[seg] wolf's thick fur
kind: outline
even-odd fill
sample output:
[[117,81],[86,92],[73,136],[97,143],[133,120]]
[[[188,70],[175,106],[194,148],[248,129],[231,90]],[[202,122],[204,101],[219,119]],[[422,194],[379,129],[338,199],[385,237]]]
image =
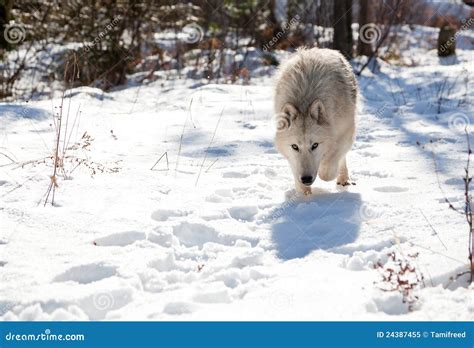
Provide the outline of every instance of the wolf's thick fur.
[[281,66],[276,86],[274,105],[277,128],[275,143],[278,150],[288,161],[295,179],[297,192],[311,193],[311,185],[318,174],[322,180],[329,181],[337,178],[337,184],[345,185],[349,183],[349,177],[345,158],[353,143],[355,135],[355,115],[358,91],[357,83],[351,67],[342,55],[335,50],[315,48],[311,49],[300,49],[294,54]]

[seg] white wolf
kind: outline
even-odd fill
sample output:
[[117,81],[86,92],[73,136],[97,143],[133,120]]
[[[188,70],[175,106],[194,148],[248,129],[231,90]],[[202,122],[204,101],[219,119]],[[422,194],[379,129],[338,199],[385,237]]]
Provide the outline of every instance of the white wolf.
[[274,104],[277,127],[275,142],[277,149],[289,162],[295,181],[297,192],[310,194],[312,185],[317,175],[324,181],[331,181],[337,177],[337,183],[343,185],[349,184],[349,176],[345,158],[353,143],[355,135],[355,115],[358,91],[357,83],[350,65],[340,53],[334,50],[313,48],[314,49],[300,49],[294,54],[281,66],[276,86]]

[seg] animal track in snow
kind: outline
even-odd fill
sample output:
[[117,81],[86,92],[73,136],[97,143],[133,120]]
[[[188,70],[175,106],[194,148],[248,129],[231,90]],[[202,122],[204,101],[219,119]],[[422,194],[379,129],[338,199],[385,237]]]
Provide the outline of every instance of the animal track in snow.
[[193,303],[187,302],[169,302],[163,309],[164,313],[171,315],[177,315],[188,314],[194,312],[196,307]]
[[189,212],[183,211],[160,209],[161,210],[157,210],[152,213],[151,218],[156,221],[165,221],[171,218],[177,217],[181,217],[189,215]]
[[128,231],[126,232],[121,232],[109,235],[95,240],[95,244],[99,246],[124,246],[132,244],[137,241],[146,239],[146,235],[144,232],[134,231]]
[[149,233],[148,236],[147,240],[153,243],[155,243],[165,247],[169,247],[172,245],[173,241],[173,234],[169,231],[163,231],[159,228],[155,228],[154,232]]
[[188,272],[192,269],[183,265],[179,264],[176,260],[174,253],[168,253],[163,257],[157,258],[149,262],[148,266],[151,268],[155,269],[160,272],[168,272],[172,271],[177,270]]
[[[355,255],[360,255],[360,253],[364,254],[364,258],[371,253],[376,252],[378,253],[383,251],[384,249],[392,247],[396,242],[394,238],[387,237],[376,240],[370,242],[366,242],[362,243],[356,242],[346,245],[334,248],[331,251],[335,253],[345,254],[351,257]],[[398,239],[399,242],[406,242],[407,239],[403,236],[399,236]]]
[[217,231],[213,228],[203,224],[183,222],[173,228],[173,232],[175,236],[179,239],[180,243],[187,247],[197,246],[201,248],[205,243],[209,242],[213,242],[217,243],[220,242],[219,236]]
[[375,187],[374,190],[379,192],[396,193],[404,192],[408,191],[408,188],[401,187],[397,186],[383,186],[379,187]]
[[106,265],[102,263],[92,263],[73,267],[69,269],[63,273],[55,277],[54,280],[56,282],[60,282],[73,281],[82,284],[86,284],[98,281],[107,278],[111,277],[117,274],[116,267]]
[[268,178],[274,178],[278,176],[277,172],[274,169],[270,168],[265,168],[264,173],[264,175]]
[[229,189],[220,189],[215,191],[215,193],[210,195],[206,197],[206,201],[213,203],[221,203],[228,202],[230,203],[233,196],[233,192]]
[[364,142],[358,142],[356,141],[354,145],[354,150],[359,150],[363,149],[372,148],[373,146],[374,145]]
[[373,177],[382,178],[386,178],[392,176],[390,173],[383,171],[364,170],[356,170],[352,172],[354,173],[353,174],[366,176]]
[[218,189],[220,190],[216,190],[215,193],[216,194],[220,196],[225,197],[232,198],[233,196],[232,190],[228,189]]
[[380,155],[376,153],[367,151],[357,151],[356,149],[356,152],[360,155],[364,157],[369,157],[373,158],[381,156]]
[[238,172],[232,171],[234,172],[227,172],[223,173],[223,177],[226,178],[245,178],[249,176],[249,174],[247,173]]
[[228,209],[229,213],[231,217],[237,220],[250,221],[252,221],[257,213],[258,213],[258,208],[255,206],[236,206]]
[[229,198],[223,197],[220,195],[214,194],[212,194],[206,197],[206,201],[212,203],[222,203],[226,202],[230,203],[231,201]]
[[374,313],[379,312],[383,312],[389,315],[399,315],[408,313],[408,304],[404,300],[402,295],[398,292],[387,292],[382,294],[378,297],[374,298],[373,300],[366,304],[366,308],[368,312],[372,312]]
[[451,178],[446,180],[445,179],[445,184],[448,185],[457,185],[459,186],[464,185],[464,182],[462,178]]
[[256,245],[258,240],[252,237],[244,236],[240,235],[222,234],[212,227],[204,224],[198,223],[183,222],[173,227],[173,234],[179,241],[181,245],[188,247],[192,247],[196,246],[202,248],[207,243],[217,243],[226,246],[233,246],[239,240],[247,242],[253,247]]
[[206,289],[202,289],[201,291],[197,291],[193,297],[194,301],[202,303],[227,303],[231,302],[231,299],[228,288],[221,282],[219,282],[214,285]]

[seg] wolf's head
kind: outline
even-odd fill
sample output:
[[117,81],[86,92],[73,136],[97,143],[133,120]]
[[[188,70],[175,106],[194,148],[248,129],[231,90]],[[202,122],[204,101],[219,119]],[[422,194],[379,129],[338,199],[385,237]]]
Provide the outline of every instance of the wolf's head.
[[280,113],[276,115],[277,131],[275,138],[275,143],[278,150],[288,161],[296,181],[300,181],[303,185],[310,186],[316,178],[325,147],[325,141],[329,139],[329,122],[323,104],[317,100],[312,103],[307,110],[301,113],[296,106],[289,103],[285,104]]

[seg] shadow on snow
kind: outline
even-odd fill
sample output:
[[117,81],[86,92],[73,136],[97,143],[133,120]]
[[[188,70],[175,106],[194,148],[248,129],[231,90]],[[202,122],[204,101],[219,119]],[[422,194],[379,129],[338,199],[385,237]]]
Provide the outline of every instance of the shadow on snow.
[[272,240],[277,250],[278,257],[284,260],[304,257],[313,251],[319,249],[328,249],[354,242],[358,236],[361,220],[359,214],[360,208],[362,204],[360,194],[347,192],[327,193],[314,195],[309,198],[297,198],[293,195],[271,213],[270,218],[272,222]]

